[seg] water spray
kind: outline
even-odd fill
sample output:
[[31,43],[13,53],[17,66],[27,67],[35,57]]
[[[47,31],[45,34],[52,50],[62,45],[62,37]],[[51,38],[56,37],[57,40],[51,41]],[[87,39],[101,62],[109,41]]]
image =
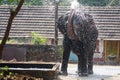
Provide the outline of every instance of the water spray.
[[78,1],[77,0],[73,0],[71,3],[71,9],[78,9],[80,6]]
[[73,11],[73,10],[77,12],[80,12],[80,16],[81,15],[83,19],[86,19],[84,15],[84,7],[77,1],[79,0],[73,0],[71,3],[71,8],[70,6],[72,13]]

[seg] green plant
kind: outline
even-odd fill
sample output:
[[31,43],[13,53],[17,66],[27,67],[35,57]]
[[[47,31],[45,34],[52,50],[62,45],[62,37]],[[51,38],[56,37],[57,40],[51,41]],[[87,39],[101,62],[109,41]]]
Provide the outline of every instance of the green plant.
[[1,80],[1,77],[2,79],[5,75],[6,76],[5,72],[8,71],[8,66],[4,66],[6,67],[0,67],[0,79]]
[[0,40],[0,45],[2,41],[3,40]]
[[60,46],[59,49],[60,58],[62,58],[63,50],[62,46],[61,48]]
[[[20,43],[18,41],[14,39],[9,39],[11,40],[7,40],[6,44],[13,44]],[[3,40],[0,40],[0,44],[2,41]]]
[[45,38],[41,38],[40,35],[34,32],[31,32],[31,43],[34,44],[38,44],[45,45],[47,43],[47,39]]
[[11,40],[7,40],[6,44],[13,44],[18,43],[18,41],[14,39],[9,39]]
[[7,66],[3,67],[0,67],[0,80],[17,80],[15,78],[17,75],[17,73],[12,73],[14,72],[9,71],[9,67]]

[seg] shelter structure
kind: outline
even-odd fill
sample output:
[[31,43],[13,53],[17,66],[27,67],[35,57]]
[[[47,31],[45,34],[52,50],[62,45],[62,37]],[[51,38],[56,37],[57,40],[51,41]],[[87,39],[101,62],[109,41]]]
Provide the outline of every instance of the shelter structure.
[[[116,6],[108,7],[96,7],[84,6],[83,8],[85,9],[84,12],[91,14],[93,17],[96,25],[99,31],[99,36],[97,42],[94,58],[94,62],[96,63],[100,62],[105,63],[109,62],[111,60],[108,58],[116,58],[113,60],[117,63],[120,63],[120,6],[114,7]],[[45,37],[51,40],[52,39],[53,41],[54,37],[55,19],[55,7],[53,6],[23,6],[19,13],[15,18],[10,32],[9,38],[12,39],[27,39],[31,38],[31,32],[34,32],[40,34],[41,37]],[[3,38],[6,27],[10,12],[9,11],[10,7],[8,6],[0,6],[0,38]],[[71,9],[70,8],[69,6],[59,6],[58,12],[58,16],[60,16],[64,14]],[[58,36],[59,41],[61,41],[63,37],[61,33],[59,31]]]

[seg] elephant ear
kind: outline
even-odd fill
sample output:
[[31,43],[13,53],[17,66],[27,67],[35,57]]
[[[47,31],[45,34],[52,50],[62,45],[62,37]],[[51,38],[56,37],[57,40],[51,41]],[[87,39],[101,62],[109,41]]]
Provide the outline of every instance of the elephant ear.
[[63,16],[59,17],[57,25],[57,27],[62,34],[66,33],[65,32],[65,23],[64,25],[65,22],[63,18],[65,16],[61,15]]
[[89,32],[92,28],[96,28],[96,26],[92,15],[88,14],[85,14],[85,15],[87,22],[88,26],[87,24],[87,29]]
[[68,18],[68,22],[67,29],[68,37],[71,39],[75,39],[75,35],[76,36],[74,32],[73,23],[73,17],[75,13],[75,10],[73,8],[70,12],[70,14]]

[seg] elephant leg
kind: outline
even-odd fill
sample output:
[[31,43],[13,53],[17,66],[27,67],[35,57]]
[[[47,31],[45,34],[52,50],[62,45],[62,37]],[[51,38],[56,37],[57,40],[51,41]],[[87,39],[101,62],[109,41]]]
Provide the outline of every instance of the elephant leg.
[[66,42],[66,40],[63,44],[63,54],[62,58],[61,71],[63,75],[67,75],[68,74],[67,71],[68,64],[70,53],[70,45],[67,43],[70,41]]
[[82,60],[80,59],[82,59],[80,55],[78,55],[78,74],[81,74],[81,66]]
[[88,76],[88,72],[87,69],[88,71],[87,62],[87,56],[86,55],[82,53],[82,55],[79,55],[78,58],[78,75],[81,76]]
[[93,74],[93,59],[94,53],[96,46],[96,42],[94,41],[95,42],[91,42],[89,49],[88,62],[88,74]]
[[82,58],[82,59],[81,63],[82,61],[81,66],[81,76],[88,76],[88,72],[87,61],[87,55],[84,55]]
[[68,74],[67,71],[68,64],[69,56],[70,55],[69,52],[64,51],[63,54],[62,62],[61,66],[61,70],[63,74],[63,75],[67,75]]
[[91,53],[90,55],[89,53],[88,60],[88,74],[93,74],[93,53]]

